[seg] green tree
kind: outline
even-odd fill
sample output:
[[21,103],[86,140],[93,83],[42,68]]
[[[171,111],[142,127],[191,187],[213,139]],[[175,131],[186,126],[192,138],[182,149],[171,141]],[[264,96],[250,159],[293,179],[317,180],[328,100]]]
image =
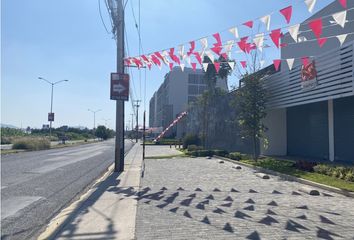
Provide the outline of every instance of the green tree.
[[241,135],[242,137],[251,139],[253,143],[253,157],[255,161],[259,158],[258,148],[260,140],[264,138],[264,134],[267,129],[262,121],[266,116],[266,96],[267,94],[262,82],[262,78],[264,77],[264,72],[263,75],[261,70],[252,74],[246,73],[241,80],[241,85],[236,93],[236,97],[237,117],[238,123],[241,129]]
[[106,127],[102,125],[101,125],[97,127],[95,133],[95,135],[99,138],[104,139],[102,140],[107,140],[109,136],[108,131]]
[[220,63],[220,68],[218,72],[216,70],[209,57],[205,56],[202,63],[209,63],[207,70],[204,75],[204,78],[207,86],[207,90],[200,96],[197,102],[199,106],[201,115],[199,119],[202,118],[202,140],[204,148],[209,148],[210,144],[208,140],[209,127],[211,124],[211,116],[215,117],[215,105],[213,108],[212,106],[216,99],[220,96],[224,95],[226,91],[216,88],[216,83],[218,78],[225,79],[231,74],[232,70],[227,62],[232,60],[225,59],[222,55],[214,62]]

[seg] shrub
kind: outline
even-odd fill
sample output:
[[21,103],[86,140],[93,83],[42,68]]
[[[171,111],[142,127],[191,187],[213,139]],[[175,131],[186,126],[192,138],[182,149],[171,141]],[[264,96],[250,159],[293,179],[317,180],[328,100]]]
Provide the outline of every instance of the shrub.
[[348,181],[353,181],[354,183],[354,167],[334,166],[323,164],[318,164],[318,165],[314,167],[314,171],[318,173],[330,176]]
[[349,173],[348,171],[344,179],[347,181],[354,182],[354,172],[353,171],[349,171]]
[[228,155],[228,152],[224,150],[213,150],[213,154],[218,156],[225,157]]
[[239,152],[232,152],[228,154],[228,156],[230,159],[237,160],[241,160],[242,158],[242,154]]
[[186,135],[183,139],[183,149],[185,149],[190,145],[200,145],[200,138],[195,134],[190,134]]
[[310,172],[313,172],[314,171],[314,167],[318,164],[315,162],[311,162],[302,160],[298,160],[297,162],[296,160],[295,167],[298,169]]
[[209,150],[198,150],[194,151],[188,152],[188,156],[189,155],[197,157],[204,157],[211,156],[213,155],[213,151]]
[[202,150],[202,148],[203,147],[199,146],[192,144],[193,145],[188,145],[187,149],[189,150],[187,151],[193,151]]
[[34,150],[38,150],[49,149],[50,147],[50,143],[48,139],[43,138],[39,138],[23,137],[24,138],[20,138],[14,141],[14,143],[12,147],[12,149],[17,149]]

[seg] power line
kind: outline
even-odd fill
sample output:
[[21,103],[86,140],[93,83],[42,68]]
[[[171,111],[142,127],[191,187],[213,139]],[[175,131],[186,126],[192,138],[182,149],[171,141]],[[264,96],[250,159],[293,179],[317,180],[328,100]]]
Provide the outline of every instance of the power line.
[[98,5],[100,18],[105,29],[108,35],[109,33],[110,35],[110,33],[107,28],[103,19],[101,11],[100,0],[98,0]]

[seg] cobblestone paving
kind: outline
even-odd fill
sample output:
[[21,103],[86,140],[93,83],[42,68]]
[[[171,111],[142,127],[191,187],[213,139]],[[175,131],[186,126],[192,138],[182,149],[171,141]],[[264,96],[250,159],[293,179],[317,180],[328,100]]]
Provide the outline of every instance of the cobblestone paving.
[[191,158],[175,158],[171,159],[146,159],[146,168],[140,191],[137,195],[139,199],[136,228],[136,236],[137,240],[148,239],[354,239],[354,199],[337,194],[320,190],[321,196],[311,196],[297,190],[304,185],[294,182],[284,181],[279,178],[271,175],[271,179],[265,180],[255,176],[255,171],[244,167],[240,170],[233,168],[234,164],[229,162],[219,163],[217,159]]

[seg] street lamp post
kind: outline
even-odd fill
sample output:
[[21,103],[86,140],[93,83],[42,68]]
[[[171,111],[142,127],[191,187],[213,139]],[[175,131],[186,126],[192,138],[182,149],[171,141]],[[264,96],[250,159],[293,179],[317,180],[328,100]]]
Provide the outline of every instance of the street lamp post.
[[37,78],[46,82],[51,85],[51,103],[50,112],[51,118],[47,120],[50,122],[50,142],[51,140],[52,124],[52,123],[54,120],[54,118],[52,118],[53,114],[52,109],[53,111],[53,95],[54,85],[58,84],[62,82],[66,82],[70,80],[62,80],[55,82],[51,82],[44,78],[40,77]]
[[94,110],[96,111],[89,109],[87,110],[91,112],[94,114],[94,124],[93,129],[95,129],[95,114],[103,109]]

